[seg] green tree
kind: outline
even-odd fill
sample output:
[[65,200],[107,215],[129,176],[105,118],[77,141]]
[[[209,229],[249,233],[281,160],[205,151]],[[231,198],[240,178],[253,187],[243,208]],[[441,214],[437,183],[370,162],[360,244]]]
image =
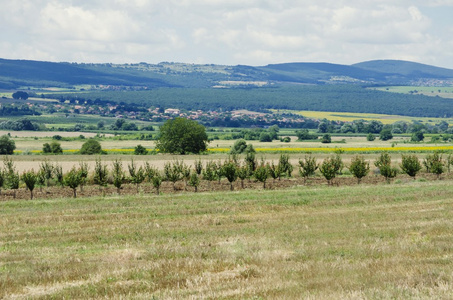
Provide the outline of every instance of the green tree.
[[370,168],[369,163],[365,161],[363,156],[356,156],[351,160],[351,164],[349,168],[350,172],[357,178],[358,182],[359,185],[360,183],[362,178],[366,176],[369,172]]
[[142,166],[140,166],[137,168],[133,160],[132,158],[130,164],[128,164],[128,168],[131,182],[132,183],[136,185],[137,194],[139,191],[139,186],[146,178],[145,170],[144,170]]
[[73,197],[76,198],[77,196],[77,192],[76,190],[78,186],[79,186],[81,182],[81,178],[79,170],[78,170],[74,167],[65,175],[64,180],[64,184],[69,187],[73,190]]
[[14,151],[16,148],[15,142],[7,135],[4,135],[0,137],[0,155],[10,155],[14,153]]
[[137,155],[146,155],[148,152],[146,148],[139,144],[139,145],[136,146],[134,150],[134,154]]
[[41,163],[40,164],[40,173],[41,171],[44,176],[46,185],[46,187],[49,187],[50,185],[50,180],[53,178],[54,174],[54,167],[52,163],[47,159],[46,159]]
[[411,141],[416,142],[420,142],[424,140],[424,135],[422,131],[418,131],[414,132],[411,136]]
[[103,163],[99,157],[97,157],[95,161],[95,165],[94,172],[93,180],[95,184],[99,185],[99,189],[106,186],[107,185],[108,173],[107,166]]
[[385,141],[389,140],[393,138],[393,135],[390,128],[384,128],[386,129],[382,129],[380,133],[380,137],[379,135],[380,140]]
[[237,169],[237,165],[232,161],[228,161],[223,164],[222,168],[224,176],[226,177],[230,184],[230,190],[233,191],[233,183],[237,180],[238,176]]
[[304,160],[299,160],[299,173],[304,179],[304,185],[306,182],[307,178],[314,175],[316,170],[318,169],[318,164],[317,166],[316,158],[311,156],[305,156]]
[[415,179],[416,175],[421,169],[422,168],[419,160],[417,156],[415,155],[402,155],[402,161],[400,165],[401,170],[408,175]]
[[235,142],[231,149],[230,150],[230,154],[240,154],[244,153],[247,147],[247,144],[245,140],[244,139],[240,139],[236,141]]
[[208,181],[208,184],[210,190],[211,188],[211,182],[215,180],[216,180],[216,164],[214,161],[211,161],[207,162],[205,167],[203,171],[203,179]]
[[331,143],[331,135],[327,133],[323,135],[321,141],[323,143]]
[[46,154],[51,153],[52,153],[52,150],[49,143],[44,143],[43,145],[42,152]]
[[164,170],[165,180],[168,181],[172,182],[173,186],[173,190],[177,191],[176,190],[176,182],[182,179],[182,173],[181,175],[182,169],[182,165],[183,164],[178,161],[176,161],[172,163],[168,162],[164,164]]
[[156,174],[152,179],[152,183],[153,185],[156,190],[156,194],[159,195],[160,191],[160,189],[162,182],[162,176],[160,174]]
[[283,174],[288,177],[290,177],[292,176],[293,166],[290,162],[289,159],[289,155],[287,154],[281,154],[279,160],[278,164],[278,168],[280,171],[278,178],[280,179],[281,175]]
[[13,99],[18,99],[27,100],[29,96],[30,95],[26,92],[22,91],[18,91],[12,94]]
[[199,175],[196,173],[191,173],[190,179],[189,179],[188,183],[189,185],[194,187],[195,192],[199,191],[198,190],[198,187],[200,183]]
[[389,183],[391,178],[395,178],[398,173],[398,170],[394,167],[391,166],[391,159],[390,155],[386,152],[384,152],[380,154],[380,155],[374,163],[377,168],[378,168],[381,175],[385,178],[387,183]]
[[247,166],[241,166],[237,168],[238,177],[241,181],[241,188],[244,189],[244,181],[247,177],[248,179],[248,170]]
[[6,187],[12,190],[13,190],[13,198],[16,198],[16,192],[19,187],[20,182],[20,178],[19,174],[16,170],[16,168],[12,159],[6,156],[5,156],[3,160],[4,166],[4,171],[5,183]]
[[55,141],[53,141],[50,143],[50,147],[51,153],[55,154],[59,154],[63,153],[63,148],[62,150],[61,144]]
[[86,155],[101,154],[103,153],[101,145],[99,142],[93,139],[88,139],[82,146],[80,152],[80,154]]
[[261,164],[256,169],[254,173],[254,177],[259,181],[263,183],[263,187],[265,190],[266,186],[266,182],[269,176],[269,168],[267,165]]
[[122,161],[119,159],[115,159],[112,163],[112,168],[113,184],[117,189],[117,193],[119,196],[122,188],[122,184],[124,183],[125,177],[125,176],[122,165]]
[[337,163],[335,162],[335,158],[333,157],[326,157],[328,158],[324,159],[320,167],[320,171],[323,176],[324,176],[328,183],[328,185],[332,185],[332,180],[335,178],[338,171]]
[[206,151],[207,147],[208,139],[204,125],[199,124],[195,121],[179,117],[172,120],[169,120],[164,123],[160,129],[160,133],[156,145],[160,152],[178,154],[197,153],[195,154]]
[[23,173],[21,177],[27,188],[30,192],[30,198],[32,201],[34,194],[33,196],[33,191],[35,187],[35,185],[37,181],[37,177],[36,173],[32,170],[31,171],[27,171]]
[[427,169],[427,172],[431,173],[436,174],[437,178],[438,179],[439,179],[441,174],[444,173],[444,161],[441,154],[437,151],[436,151],[432,154],[427,156],[423,161],[423,163]]
[[56,164],[54,168],[54,176],[56,179],[58,184],[62,187],[64,186],[64,176],[62,166],[58,164]]

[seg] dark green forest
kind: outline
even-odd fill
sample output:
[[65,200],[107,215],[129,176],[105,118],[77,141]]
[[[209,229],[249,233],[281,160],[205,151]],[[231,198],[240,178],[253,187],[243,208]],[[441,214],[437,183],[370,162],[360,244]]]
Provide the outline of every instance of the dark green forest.
[[141,106],[148,107],[177,108],[191,110],[221,110],[228,111],[238,109],[246,109],[256,111],[262,111],[274,109],[306,110],[388,114],[395,114],[419,117],[451,117],[453,113],[453,101],[449,99],[419,95],[410,95],[384,92],[366,88],[356,85],[284,85],[270,88],[203,89],[199,88],[159,88],[146,91],[100,91],[66,94],[50,94],[45,96],[66,99],[92,100],[99,99],[118,103],[123,102],[129,104],[133,103]]

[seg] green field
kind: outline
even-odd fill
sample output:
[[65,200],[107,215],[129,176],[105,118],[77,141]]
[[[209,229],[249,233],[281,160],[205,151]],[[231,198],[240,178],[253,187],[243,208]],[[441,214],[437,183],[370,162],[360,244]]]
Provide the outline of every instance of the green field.
[[431,182],[411,182],[403,184],[343,187],[298,187],[287,190],[226,192],[176,195],[91,198],[0,202],[0,299],[86,299],[90,298],[177,299],[211,298],[222,299],[409,299],[447,299],[453,294],[453,183],[446,180]]

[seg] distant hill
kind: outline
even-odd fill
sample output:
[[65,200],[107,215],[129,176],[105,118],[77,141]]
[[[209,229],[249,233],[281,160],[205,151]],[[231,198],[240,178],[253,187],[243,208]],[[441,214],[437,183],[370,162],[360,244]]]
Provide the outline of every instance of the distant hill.
[[220,87],[235,88],[252,87],[256,81],[257,86],[281,84],[349,84],[372,85],[415,85],[423,83],[430,84],[437,79],[453,83],[453,70],[411,62],[392,60],[378,60],[349,65],[345,65],[325,63],[290,63],[274,64],[258,67],[241,65],[235,66],[228,66],[208,64],[203,65],[167,62],[158,64],[139,63],[135,64],[87,64],[46,62],[25,60],[14,60],[0,59],[0,89],[17,89],[23,87],[69,87],[79,85],[106,85],[142,88],[179,87],[192,88],[205,88]]
[[380,73],[404,76],[404,77],[412,79],[424,78],[428,78],[449,79],[453,78],[453,70],[449,69],[432,66],[413,62],[397,60],[374,60],[351,65],[354,67],[360,68],[364,70],[374,71]]

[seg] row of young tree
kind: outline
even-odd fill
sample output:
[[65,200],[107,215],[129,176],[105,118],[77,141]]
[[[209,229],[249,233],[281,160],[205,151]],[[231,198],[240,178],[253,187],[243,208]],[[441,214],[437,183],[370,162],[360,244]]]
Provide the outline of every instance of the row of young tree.
[[[100,190],[110,184],[114,186],[119,194],[126,183],[134,184],[138,194],[140,184],[146,181],[152,184],[158,195],[163,181],[171,182],[175,191],[177,181],[184,181],[184,190],[189,186],[193,187],[196,193],[202,180],[207,181],[209,190],[215,181],[221,182],[223,178],[227,180],[232,191],[236,181],[240,180],[243,189],[245,180],[254,180],[262,183],[265,189],[268,179],[279,180],[283,177],[292,177],[294,166],[290,163],[288,155],[281,154],[277,163],[267,162],[262,158],[258,162],[254,152],[248,152],[242,161],[238,155],[232,155],[223,161],[208,161],[204,163],[200,160],[195,161],[193,166],[187,165],[181,159],[165,163],[163,170],[158,169],[147,162],[142,166],[138,166],[133,159],[127,165],[127,172],[124,171],[123,162],[119,159],[114,160],[110,167],[99,158],[96,158],[93,172],[90,172],[87,162],[79,162],[78,166],[74,166],[70,171],[63,173],[62,166],[57,163],[53,164],[48,159],[40,163],[39,171],[29,170],[19,174],[12,159],[5,156],[3,162],[4,166],[0,173],[0,188],[6,188],[12,190],[14,199],[22,181],[30,193],[30,198],[33,199],[33,192],[36,187],[43,189],[53,184],[72,189],[73,197],[77,197],[77,189],[83,190],[84,186],[88,184],[98,185]],[[439,176],[446,171],[450,172],[450,167],[453,163],[453,157],[450,153],[445,160],[438,151],[428,155],[421,162],[416,155],[402,155],[399,169],[393,165],[390,155],[384,152],[373,162],[379,172],[388,182],[400,173],[406,174],[414,178],[424,166],[427,172]],[[298,173],[304,180],[304,185],[310,177],[315,176],[317,169],[327,181],[328,185],[332,185],[335,178],[340,175],[345,167],[341,154],[337,153],[326,158],[319,164],[315,156],[308,155],[298,161]],[[355,155],[347,168],[359,183],[370,171],[370,163],[360,155]]]

